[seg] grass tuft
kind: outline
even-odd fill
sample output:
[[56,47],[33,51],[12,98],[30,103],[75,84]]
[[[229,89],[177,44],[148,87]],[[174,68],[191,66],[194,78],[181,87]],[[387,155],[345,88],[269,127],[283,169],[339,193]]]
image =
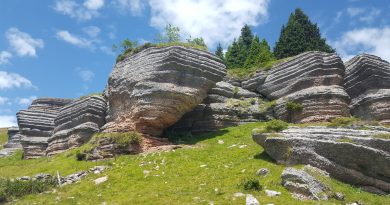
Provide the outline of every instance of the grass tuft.
[[238,185],[238,186],[243,188],[243,190],[250,191],[261,191],[263,187],[262,186],[259,181],[259,180],[253,177],[249,177],[251,178],[246,178],[241,181]]

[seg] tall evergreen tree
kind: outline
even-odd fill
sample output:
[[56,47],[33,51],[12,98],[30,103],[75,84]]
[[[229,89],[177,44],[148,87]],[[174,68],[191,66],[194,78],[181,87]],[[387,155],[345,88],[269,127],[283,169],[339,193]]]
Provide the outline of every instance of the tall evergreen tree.
[[260,59],[259,59],[261,51],[261,47],[260,43],[259,38],[258,36],[255,36],[252,41],[248,55],[246,59],[244,67],[246,68],[250,68],[255,66],[259,64],[260,63]]
[[268,43],[265,39],[263,39],[260,44],[261,51],[260,54],[260,63],[264,63],[270,61],[274,59],[274,56],[272,52],[271,51],[270,47]]
[[250,49],[251,44],[253,40],[254,36],[252,32],[250,27],[246,24],[245,24],[243,28],[241,30],[241,34],[239,38],[239,40],[240,46],[244,47],[246,50]]
[[234,68],[239,68],[241,63],[239,59],[240,54],[240,50],[239,43],[238,43],[235,38],[231,46],[229,46],[225,56],[225,60],[227,68],[231,69]]
[[307,15],[304,14],[302,10],[298,8],[295,12],[290,15],[288,22],[286,26],[282,25],[281,33],[279,39],[275,44],[274,53],[277,58],[283,58],[296,55],[302,53],[306,51],[316,50],[326,52],[334,52],[336,51],[327,44],[325,39],[321,37],[320,31],[317,25],[312,23]]
[[223,49],[220,43],[218,43],[215,53],[215,55],[219,57],[220,59],[224,61],[224,56]]

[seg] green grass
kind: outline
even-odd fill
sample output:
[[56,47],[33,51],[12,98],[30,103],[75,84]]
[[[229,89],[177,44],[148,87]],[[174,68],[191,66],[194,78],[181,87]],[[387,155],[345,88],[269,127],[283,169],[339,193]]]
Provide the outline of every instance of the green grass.
[[[21,152],[10,158],[0,158],[0,175],[4,177],[13,177],[27,175],[34,175],[41,172],[54,174],[58,170],[63,175],[85,170],[98,164],[109,164],[114,166],[100,175],[90,174],[79,183],[58,188],[53,192],[36,195],[29,195],[21,198],[14,204],[100,204],[104,201],[108,204],[208,204],[212,201],[216,204],[245,204],[245,198],[232,199],[235,192],[252,193],[263,204],[271,203],[278,204],[318,204],[318,201],[299,201],[291,197],[290,193],[280,185],[281,181],[280,176],[285,166],[276,164],[264,153],[262,148],[251,140],[251,131],[255,128],[263,128],[266,123],[252,123],[232,128],[225,129],[218,132],[192,136],[184,142],[192,146],[168,152],[161,152],[144,155],[121,156],[116,159],[98,162],[76,161],[75,156],[77,149],[68,151],[52,158],[45,158],[30,160],[21,160]],[[374,204],[389,204],[390,197],[378,196],[363,192],[359,189],[332,179],[330,182],[334,190],[346,194],[346,201],[342,204],[359,200],[363,201],[365,205]],[[269,189],[282,192],[281,197],[267,197],[264,191],[245,190],[238,185],[247,179],[258,180],[263,189]],[[108,175],[108,181],[95,186],[93,179]],[[268,168],[271,172],[265,176],[256,176],[256,171],[261,168]],[[320,204],[340,204],[340,202],[332,200]],[[148,175],[143,174],[145,170],[151,171]],[[224,143],[219,143],[222,139]]]
[[336,142],[342,142],[347,143],[356,144],[353,140],[348,138],[343,138],[345,139],[337,139]]
[[8,140],[8,136],[7,131],[9,129],[5,128],[0,128],[0,149],[4,147],[2,146],[6,144]]
[[385,139],[387,140],[390,139],[390,134],[377,134],[373,136],[374,138]]
[[302,111],[303,107],[302,104],[294,101],[287,101],[286,104],[286,109],[290,111],[297,112],[298,112]]
[[359,121],[359,119],[355,117],[340,117],[332,119],[330,123],[329,124],[330,127],[344,127],[352,125],[358,121]]

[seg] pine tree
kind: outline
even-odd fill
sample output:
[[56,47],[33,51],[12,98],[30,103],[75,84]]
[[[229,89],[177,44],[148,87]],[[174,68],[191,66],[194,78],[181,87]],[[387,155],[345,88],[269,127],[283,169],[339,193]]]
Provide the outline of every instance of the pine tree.
[[215,53],[215,55],[219,57],[220,59],[224,61],[224,56],[223,49],[220,43],[218,43]]
[[255,37],[252,41],[250,48],[249,53],[246,59],[244,67],[246,68],[250,68],[255,66],[258,65],[259,65],[260,61],[261,46],[260,43],[258,36],[255,36]]
[[241,30],[241,34],[239,40],[240,46],[243,46],[246,50],[250,49],[250,47],[252,43],[254,36],[252,32],[250,27],[246,24],[245,24],[243,28]]
[[231,46],[229,46],[225,56],[225,60],[227,68],[231,69],[235,68],[239,68],[240,66],[239,58],[240,54],[240,50],[238,42],[237,42],[235,38]]
[[283,25],[281,29],[281,33],[279,39],[275,44],[274,53],[277,58],[283,58],[296,55],[302,53],[306,51],[316,50],[326,52],[334,52],[336,51],[327,44],[325,39],[321,37],[320,31],[317,25],[312,23],[307,15],[304,14],[302,10],[298,8],[295,12],[290,15],[287,25]]
[[265,63],[270,61],[274,59],[274,56],[272,52],[271,51],[270,47],[268,43],[265,39],[263,39],[260,44],[260,49],[261,47],[260,51],[261,49],[259,60],[260,63]]

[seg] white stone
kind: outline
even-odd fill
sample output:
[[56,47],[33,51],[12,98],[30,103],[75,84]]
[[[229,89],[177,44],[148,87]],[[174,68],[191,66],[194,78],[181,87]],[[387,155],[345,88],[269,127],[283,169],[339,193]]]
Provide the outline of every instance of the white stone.
[[108,180],[108,178],[109,177],[105,176],[94,180],[95,184],[97,185],[102,183]]
[[252,195],[251,194],[247,194],[246,197],[246,205],[260,205],[259,201]]
[[281,194],[281,192],[279,192],[271,190],[265,190],[265,191],[268,197],[269,195],[269,197],[280,196]]

